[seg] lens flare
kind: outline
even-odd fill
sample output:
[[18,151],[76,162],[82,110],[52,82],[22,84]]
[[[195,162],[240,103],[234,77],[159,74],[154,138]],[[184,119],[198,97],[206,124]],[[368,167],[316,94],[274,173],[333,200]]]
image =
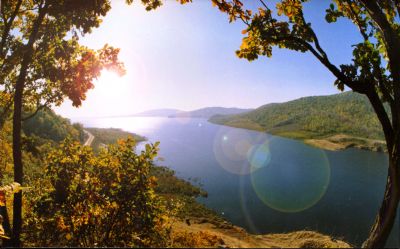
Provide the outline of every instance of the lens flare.
[[[324,195],[328,187],[330,178],[330,171],[329,162],[323,150],[307,147],[305,144],[302,151],[285,151],[285,153],[281,153],[275,158],[270,162],[268,167],[258,167],[259,163],[271,159],[264,156],[267,149],[263,147],[258,147],[261,153],[253,158],[253,167],[258,169],[253,170],[250,176],[253,188],[259,198],[268,206],[276,210],[283,212],[298,212],[303,211],[315,205]],[[285,159],[279,159],[285,156]]]
[[213,146],[215,158],[221,167],[233,174],[244,175],[251,173],[251,171],[268,164],[270,156],[267,146],[266,135],[262,133],[259,134],[240,129],[222,128],[217,133]]
[[269,147],[269,143],[265,142],[266,143],[253,145],[250,149],[247,154],[247,158],[253,170],[253,171],[261,168],[266,166],[270,163],[271,159],[271,155]]
[[240,176],[239,181],[239,190],[240,204],[247,226],[253,234],[254,233],[259,234],[261,233],[257,228],[255,225],[251,216],[251,212],[248,210],[248,206],[252,207],[250,206],[254,203],[250,200],[247,198],[252,195],[248,193],[245,191],[249,189],[247,187],[246,189],[247,179],[248,176]]

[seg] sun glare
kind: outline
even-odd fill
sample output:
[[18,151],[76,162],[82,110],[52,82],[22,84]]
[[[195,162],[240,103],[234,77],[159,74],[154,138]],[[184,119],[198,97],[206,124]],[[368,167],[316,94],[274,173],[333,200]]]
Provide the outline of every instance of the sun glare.
[[106,115],[110,115],[113,113],[115,114],[120,111],[124,111],[122,109],[128,105],[127,100],[131,99],[133,92],[126,76],[119,76],[117,72],[106,70],[102,70],[100,77],[94,82],[95,88],[88,93],[87,106],[86,107],[99,114],[102,113]]
[[127,79],[126,75],[121,76],[116,72],[108,70],[103,70],[100,76],[94,83],[95,87],[93,90],[93,95],[96,95],[96,99],[109,102],[109,104],[114,105],[114,103],[120,103],[122,99],[128,99],[132,97],[132,83]]
[[100,91],[100,89],[102,93],[103,91],[109,94],[113,94],[114,92],[118,92],[120,91],[118,87],[115,85],[123,81],[123,77],[119,76],[117,72],[112,71],[108,70],[102,70],[100,77],[95,81],[95,89]]

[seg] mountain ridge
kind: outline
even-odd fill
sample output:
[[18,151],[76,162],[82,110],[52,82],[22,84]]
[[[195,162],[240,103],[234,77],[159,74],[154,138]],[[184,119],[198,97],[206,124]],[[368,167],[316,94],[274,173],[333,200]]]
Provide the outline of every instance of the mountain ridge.
[[219,107],[213,106],[215,107],[207,107],[194,110],[190,111],[180,112],[174,115],[170,115],[169,117],[174,117],[172,118],[179,117],[186,117],[205,118],[209,118],[215,115],[228,115],[244,113],[250,111],[255,110],[253,109],[247,109],[232,107],[226,108],[228,107]]
[[178,118],[182,117],[205,118],[209,118],[214,115],[221,115],[238,114],[250,111],[255,109],[248,108],[248,109],[244,108],[230,107],[222,107],[215,106],[211,107],[206,107],[197,109],[190,111],[185,111],[177,109],[168,108],[158,109],[154,109],[141,112],[129,116],[146,117],[161,117]]
[[170,108],[164,108],[160,109],[153,109],[137,113],[129,116],[147,117],[167,117],[176,113],[181,112],[181,110]]

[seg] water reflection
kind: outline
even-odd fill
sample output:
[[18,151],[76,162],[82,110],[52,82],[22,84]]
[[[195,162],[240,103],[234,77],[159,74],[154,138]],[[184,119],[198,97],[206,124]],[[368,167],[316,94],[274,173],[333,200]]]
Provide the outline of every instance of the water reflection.
[[[300,151],[286,150],[282,153],[272,154],[272,157],[278,157],[267,167],[260,167],[250,175],[253,188],[257,195],[265,204],[274,209],[283,212],[299,212],[307,209],[315,205],[324,195],[328,187],[330,178],[330,171],[329,162],[323,150],[317,149],[305,150]],[[284,160],[278,160],[284,155]]]
[[152,133],[158,129],[161,125],[167,121],[165,118],[153,117],[117,117],[113,118],[74,118],[70,121],[74,122],[78,122],[83,123],[86,127],[109,128],[119,128],[130,132],[134,132],[140,135],[149,134],[147,133]]

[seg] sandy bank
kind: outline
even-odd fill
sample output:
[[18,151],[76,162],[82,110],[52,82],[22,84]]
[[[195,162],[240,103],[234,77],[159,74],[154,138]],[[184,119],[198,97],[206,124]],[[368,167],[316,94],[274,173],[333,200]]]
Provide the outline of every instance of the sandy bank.
[[335,135],[320,139],[306,139],[303,141],[307,144],[320,148],[333,151],[342,150],[348,148],[356,148],[373,151],[386,152],[387,150],[385,141],[362,138],[350,136],[342,134],[337,134],[339,135]]

